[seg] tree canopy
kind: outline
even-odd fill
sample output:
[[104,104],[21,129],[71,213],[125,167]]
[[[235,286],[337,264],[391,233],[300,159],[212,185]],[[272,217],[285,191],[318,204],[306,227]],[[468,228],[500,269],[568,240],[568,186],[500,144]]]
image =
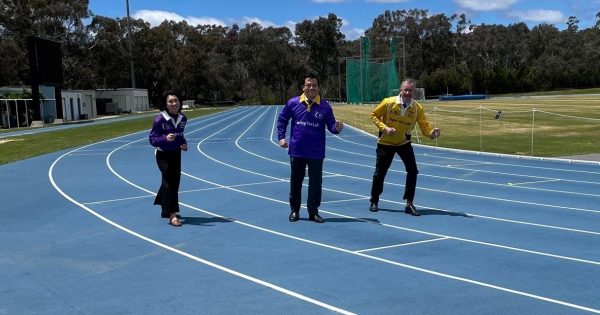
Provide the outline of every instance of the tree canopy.
[[[207,103],[228,100],[249,103],[280,104],[300,91],[299,79],[308,71],[319,74],[323,96],[331,98],[343,97],[345,86],[344,58],[359,56],[360,39],[347,40],[341,30],[342,20],[332,13],[314,20],[305,20],[296,24],[294,31],[284,27],[264,27],[255,23],[228,26],[206,25],[193,26],[183,22],[166,21],[154,27],[142,20],[96,16],[88,10],[88,1],[63,0],[59,1],[41,0],[30,1],[2,0],[0,11],[0,86],[20,86],[29,84],[27,36],[34,35],[60,42],[63,49],[64,89],[81,89],[131,87],[130,62],[134,63],[136,87],[148,89],[150,98],[157,104],[159,95],[166,89],[178,90],[185,98]],[[599,20],[592,28],[580,29],[578,17],[570,16],[562,32],[555,25],[543,24],[530,28],[524,23],[505,25],[472,24],[464,14],[448,16],[441,14],[431,15],[426,9],[386,11],[373,19],[372,25],[365,33],[372,43],[371,58],[380,59],[391,58],[389,46],[392,38],[403,38],[404,49],[398,49],[397,61],[404,75],[417,79],[418,85],[425,88],[428,95],[471,93],[502,93],[535,91],[564,88],[580,88],[597,87],[600,80],[600,11],[596,16]]]

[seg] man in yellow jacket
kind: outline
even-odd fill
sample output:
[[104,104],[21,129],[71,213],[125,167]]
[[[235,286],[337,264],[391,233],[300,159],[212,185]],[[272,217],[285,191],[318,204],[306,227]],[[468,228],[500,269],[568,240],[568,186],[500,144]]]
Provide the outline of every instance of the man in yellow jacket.
[[369,210],[375,212],[379,210],[378,205],[379,197],[383,190],[384,180],[395,154],[399,155],[404,164],[407,175],[403,199],[406,200],[405,213],[416,216],[420,215],[413,203],[415,193],[418,170],[413,149],[410,141],[412,128],[418,124],[422,134],[434,139],[440,135],[440,128],[431,128],[421,105],[412,98],[415,92],[415,82],[411,78],[402,82],[399,95],[383,99],[381,103],[371,112],[371,119],[382,133],[377,143],[376,156],[376,162],[371,191],[370,205]]

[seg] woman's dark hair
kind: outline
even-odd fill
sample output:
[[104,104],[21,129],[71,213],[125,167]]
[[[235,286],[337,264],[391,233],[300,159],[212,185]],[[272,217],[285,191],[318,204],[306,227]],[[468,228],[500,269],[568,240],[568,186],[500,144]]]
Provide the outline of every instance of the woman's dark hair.
[[180,106],[178,111],[181,112],[182,107],[181,104],[181,99],[177,93],[173,91],[165,91],[162,96],[162,101],[159,106],[159,110],[166,110],[167,98],[170,96],[175,96],[180,102]]

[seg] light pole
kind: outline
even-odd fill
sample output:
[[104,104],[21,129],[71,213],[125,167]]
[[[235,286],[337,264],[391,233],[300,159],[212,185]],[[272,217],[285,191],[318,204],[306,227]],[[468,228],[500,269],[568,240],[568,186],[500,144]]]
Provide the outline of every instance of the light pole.
[[132,38],[131,27],[130,15],[129,4],[129,0],[126,0],[127,17],[128,37],[129,58],[130,64],[130,68],[131,84],[133,89],[137,88],[136,87],[135,78],[135,74],[133,60]]

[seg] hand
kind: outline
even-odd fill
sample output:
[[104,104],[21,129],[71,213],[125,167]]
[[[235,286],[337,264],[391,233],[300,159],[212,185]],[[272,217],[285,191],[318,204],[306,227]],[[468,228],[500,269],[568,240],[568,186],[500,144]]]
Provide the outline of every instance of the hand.
[[384,130],[384,131],[386,134],[391,136],[395,134],[396,133],[396,129],[391,127],[386,127]]
[[439,128],[435,128],[431,131],[430,136],[431,137],[429,138],[434,139],[440,136],[440,130]]
[[187,151],[188,149],[188,148],[187,144],[181,144],[180,148],[181,148],[182,151]]
[[176,134],[170,133],[166,136],[166,140],[169,142],[170,142],[174,141],[176,136],[174,135]]
[[282,148],[288,148],[288,144],[286,140],[287,139],[283,139],[279,140],[279,146]]
[[335,128],[339,133],[343,129],[344,125],[342,121],[338,120],[336,120],[335,124]]

